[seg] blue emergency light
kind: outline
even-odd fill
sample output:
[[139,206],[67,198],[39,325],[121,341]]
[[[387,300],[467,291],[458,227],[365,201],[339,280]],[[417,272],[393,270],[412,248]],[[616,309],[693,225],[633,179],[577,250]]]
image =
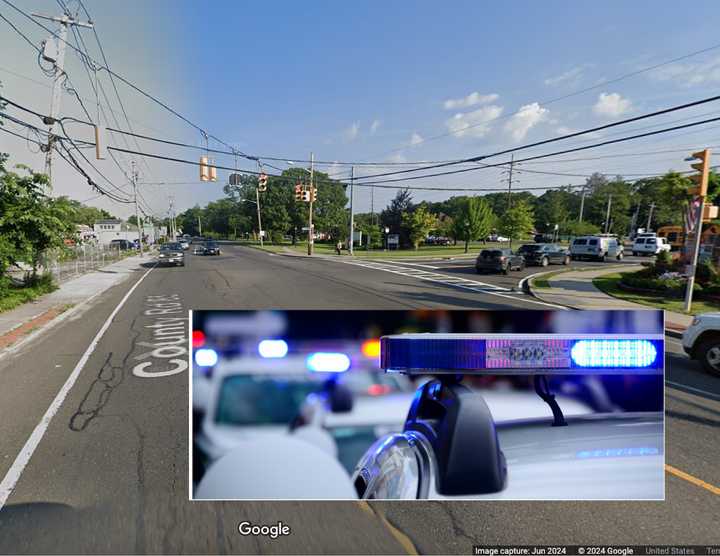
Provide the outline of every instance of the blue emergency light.
[[412,374],[622,374],[630,373],[661,374],[663,370],[663,336],[658,334],[645,335],[633,334],[595,334],[581,335],[559,334],[445,334],[423,333],[385,336],[381,338],[381,366],[385,371]]
[[306,363],[308,369],[313,372],[328,373],[341,373],[346,371],[350,368],[351,362],[349,357],[345,353],[323,352],[317,352],[307,356]]

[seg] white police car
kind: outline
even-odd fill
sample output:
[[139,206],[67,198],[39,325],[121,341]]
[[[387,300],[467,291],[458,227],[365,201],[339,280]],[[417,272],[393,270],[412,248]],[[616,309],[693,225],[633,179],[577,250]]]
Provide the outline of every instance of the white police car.
[[[469,498],[542,499],[662,499],[664,495],[664,433],[662,412],[599,413],[567,417],[563,402],[550,393],[547,376],[588,374],[661,375],[663,371],[663,335],[618,335],[408,334],[382,338],[381,366],[388,371],[410,374],[433,374],[437,376],[417,391],[402,432],[385,435],[369,448],[355,469],[353,480],[358,497],[368,499]],[[547,417],[497,423],[483,396],[461,384],[462,374],[509,374],[532,375],[538,396],[548,405]]]

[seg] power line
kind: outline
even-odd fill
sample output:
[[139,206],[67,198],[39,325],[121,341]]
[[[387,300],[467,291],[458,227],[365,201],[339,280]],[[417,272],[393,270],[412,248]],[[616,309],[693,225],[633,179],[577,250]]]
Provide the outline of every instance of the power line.
[[515,147],[494,152],[494,153],[466,158],[456,162],[451,162],[440,164],[430,165],[420,168],[414,169],[400,170],[364,176],[358,179],[365,179],[414,172],[455,165],[461,162],[474,162],[504,154],[508,154],[523,150],[556,142],[592,133],[638,121],[674,112],[720,100],[720,94],[715,96],[679,105],[610,123],[560,136]]

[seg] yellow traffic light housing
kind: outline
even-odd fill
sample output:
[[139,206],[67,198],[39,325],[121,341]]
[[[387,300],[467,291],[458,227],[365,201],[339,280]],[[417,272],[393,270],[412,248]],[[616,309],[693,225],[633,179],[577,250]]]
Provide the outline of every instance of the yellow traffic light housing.
[[302,186],[299,182],[295,187],[295,200],[298,201],[302,201],[303,199],[303,188]]
[[691,157],[685,160],[700,160],[690,166],[699,172],[698,174],[694,174],[688,177],[695,185],[694,187],[688,188],[689,195],[705,197],[707,193],[709,177],[710,159],[711,154],[709,149],[705,149],[691,154]]

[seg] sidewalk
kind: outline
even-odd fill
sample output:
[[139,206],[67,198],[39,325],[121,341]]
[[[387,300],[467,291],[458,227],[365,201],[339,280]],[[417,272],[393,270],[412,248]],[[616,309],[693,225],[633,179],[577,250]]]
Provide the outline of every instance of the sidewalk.
[[61,283],[56,291],[8,311],[0,313],[0,356],[5,349],[17,344],[36,331],[49,327],[75,313],[97,296],[112,287],[124,281],[134,274],[145,270],[140,264],[154,261],[154,257],[146,255],[143,257],[135,256],[127,258]]
[[[548,281],[550,288],[529,287],[532,294],[540,300],[581,310],[602,309],[624,309],[647,310],[651,307],[626,301],[607,295],[593,285],[592,280],[597,277],[618,272],[618,268],[627,271],[640,270],[642,265],[624,265],[620,267],[613,265],[598,270],[580,271],[569,271],[550,277]],[[665,328],[680,335],[690,324],[693,318],[692,316],[669,311],[665,311]]]

